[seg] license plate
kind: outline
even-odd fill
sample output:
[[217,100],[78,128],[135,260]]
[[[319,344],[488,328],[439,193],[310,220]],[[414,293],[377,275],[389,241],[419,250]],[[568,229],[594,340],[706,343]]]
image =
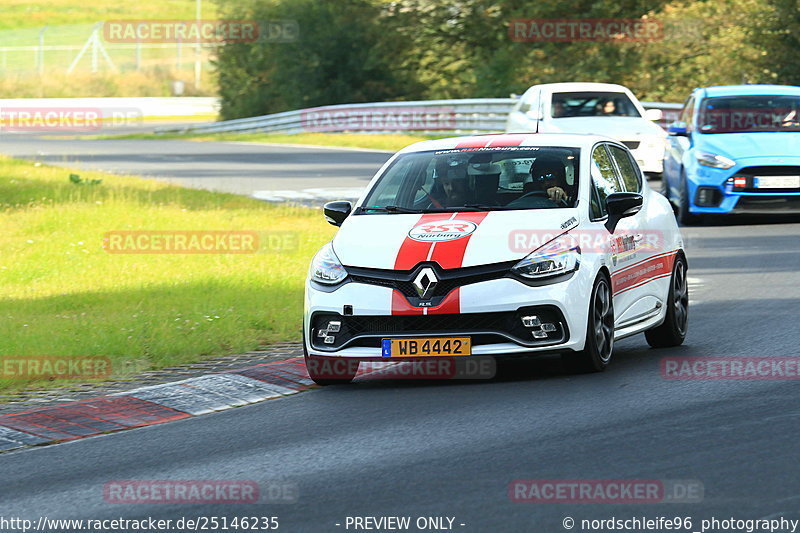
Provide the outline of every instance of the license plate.
[[466,356],[471,355],[471,337],[439,337],[435,338],[418,338],[382,339],[382,357],[421,357],[444,356]]
[[755,178],[755,184],[756,188],[773,189],[793,189],[800,188],[800,176],[759,176]]

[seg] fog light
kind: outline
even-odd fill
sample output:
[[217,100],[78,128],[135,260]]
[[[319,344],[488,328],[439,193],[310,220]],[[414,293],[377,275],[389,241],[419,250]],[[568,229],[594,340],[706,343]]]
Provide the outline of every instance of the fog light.
[[554,323],[545,323],[543,324],[542,325],[542,331],[547,332],[555,332],[557,329]]
[[333,336],[325,336],[324,339],[324,343],[327,344],[333,344],[335,341],[335,337]]
[[537,339],[545,339],[548,337],[547,333],[541,330],[535,330],[531,332],[534,338]]
[[715,187],[698,187],[695,198],[695,204],[702,207],[715,207],[719,205],[722,199],[720,191]]
[[326,337],[328,332],[326,330],[322,329],[320,329],[319,331],[318,329],[317,337],[321,338],[325,338]]
[[523,316],[521,319],[524,326],[528,328],[538,327],[542,324],[537,316]]
[[341,326],[341,322],[339,321],[329,321],[327,327],[327,331],[330,333],[336,333],[340,331]]

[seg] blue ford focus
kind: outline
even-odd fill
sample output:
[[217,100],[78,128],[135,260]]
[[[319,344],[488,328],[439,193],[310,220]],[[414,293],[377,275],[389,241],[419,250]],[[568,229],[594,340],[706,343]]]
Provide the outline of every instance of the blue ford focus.
[[701,88],[694,90],[684,105],[678,121],[670,125],[664,164],[662,191],[676,208],[682,224],[700,223],[703,217],[711,214],[744,213],[763,214],[800,213],[800,87],[773,85],[740,85]]

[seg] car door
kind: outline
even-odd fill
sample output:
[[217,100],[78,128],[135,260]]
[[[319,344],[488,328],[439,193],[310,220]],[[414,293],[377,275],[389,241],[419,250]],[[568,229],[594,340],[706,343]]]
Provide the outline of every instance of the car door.
[[648,187],[638,166],[629,151],[618,145],[608,144],[607,148],[616,171],[626,192],[635,192],[643,195],[643,204],[639,212],[631,216],[621,219],[614,232],[612,244],[612,263],[616,263],[617,268],[612,279],[612,288],[618,312],[615,318],[618,327],[625,327],[654,316],[665,303],[663,299],[664,291],[660,279],[671,272],[671,256],[666,246],[665,235],[657,225],[658,219],[650,204]]
[[[604,240],[596,239],[596,242],[605,242],[605,248],[600,252],[605,254],[605,263],[611,274],[612,292],[614,296],[615,322],[620,325],[620,318],[625,319],[631,306],[635,304],[641,292],[635,283],[636,265],[646,259],[642,245],[644,238],[642,227],[645,216],[641,211],[635,215],[620,219],[612,231],[603,226]],[[608,143],[600,143],[593,148],[591,169],[594,199],[590,207],[594,212],[593,217],[607,218],[606,200],[611,194],[619,192],[641,192],[642,184],[641,174],[635,162],[624,148]],[[630,182],[627,189],[621,168],[625,168],[625,176]],[[619,156],[621,161],[616,161],[615,154]]]
[[[612,277],[612,285],[617,272],[621,268],[615,256],[617,231],[609,232],[605,224],[608,217],[606,205],[607,197],[614,193],[625,191],[607,148],[607,143],[603,142],[595,145],[592,150],[591,159],[590,219],[598,225],[593,226],[593,232],[599,232],[599,235],[593,236],[590,241],[596,245],[591,248],[590,252],[603,254],[603,261],[609,270]],[[615,311],[619,311],[616,300],[615,302]]]

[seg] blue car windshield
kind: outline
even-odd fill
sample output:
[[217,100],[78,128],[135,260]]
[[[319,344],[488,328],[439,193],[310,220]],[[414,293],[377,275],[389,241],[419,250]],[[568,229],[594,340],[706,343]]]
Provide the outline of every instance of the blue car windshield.
[[701,102],[698,120],[698,130],[705,134],[733,133],[772,132],[800,132],[800,96],[790,95],[753,95],[751,96],[731,96],[706,98]]
[[575,206],[578,192],[580,149],[568,147],[522,147],[472,148],[419,152],[400,155],[379,179],[356,214],[424,213],[473,210],[480,211],[564,208]]

